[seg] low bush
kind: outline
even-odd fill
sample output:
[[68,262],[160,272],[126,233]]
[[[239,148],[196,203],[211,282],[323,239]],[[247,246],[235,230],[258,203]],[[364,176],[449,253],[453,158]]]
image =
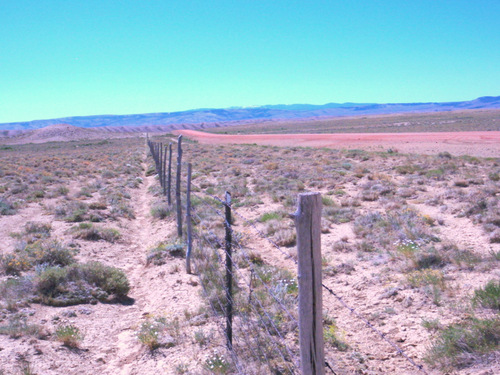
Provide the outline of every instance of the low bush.
[[150,350],[156,349],[160,347],[171,347],[176,345],[180,337],[180,325],[178,317],[169,322],[165,317],[159,316],[155,317],[150,317],[142,323],[137,333],[137,336],[140,342]]
[[0,256],[0,267],[3,272],[8,275],[20,275],[21,271],[26,271],[38,265],[51,266],[65,266],[75,262],[73,250],[67,248],[56,240],[45,239],[47,240],[38,240],[29,244],[22,243],[15,252]]
[[85,264],[75,264],[65,267],[51,267],[46,269],[37,277],[35,286],[42,302],[49,305],[60,306],[65,306],[77,304],[108,300],[111,295],[122,297],[126,296],[130,288],[129,282],[125,274],[121,270],[114,267],[106,266],[98,262],[90,262]]
[[258,219],[259,222],[264,223],[269,222],[267,221],[275,220],[279,221],[284,218],[284,213],[280,211],[274,211],[272,212],[267,212],[261,215]]
[[215,352],[210,355],[205,359],[204,368],[208,371],[213,374],[226,374],[231,372],[231,363],[226,359],[224,355],[219,353],[215,351]]
[[17,338],[25,336],[33,336],[39,338],[43,336],[43,332],[42,327],[36,324],[28,324],[27,318],[18,314],[14,314],[14,315],[10,317],[7,324],[0,326],[0,334],[7,335],[12,338]]
[[488,353],[498,350],[500,341],[500,318],[497,317],[492,319],[484,319],[470,318],[463,322],[452,324],[441,330],[439,334],[428,351],[425,360],[432,365],[448,371],[454,368],[462,368],[467,367],[486,359],[485,358]]
[[36,241],[36,240],[50,237],[52,229],[51,224],[47,223],[34,222],[29,221],[25,225],[23,236],[29,244]]
[[168,203],[161,201],[155,201],[150,210],[151,216],[158,219],[163,219],[171,215],[173,209],[172,206],[169,206]]
[[150,250],[146,260],[147,264],[162,265],[166,263],[166,260],[170,257],[185,257],[185,244],[177,241],[170,243],[161,242],[156,246]]
[[97,227],[90,223],[85,222],[71,228],[75,238],[78,238],[91,241],[95,241],[104,240],[108,242],[115,242],[120,239],[121,235],[119,231],[113,228]]
[[79,328],[73,325],[62,325],[57,328],[54,334],[56,339],[61,342],[66,346],[74,348],[78,347],[80,343],[83,339],[83,336],[80,331]]
[[0,197],[0,215],[13,215],[17,212],[16,211],[12,203],[9,202],[6,198]]
[[326,324],[324,328],[324,341],[332,346],[336,348],[340,351],[346,351],[349,349],[349,345],[345,341],[342,334],[340,332],[334,320],[330,324]]
[[482,288],[476,289],[474,292],[474,296],[472,300],[474,305],[480,305],[484,307],[496,310],[500,310],[500,281],[491,280]]
[[65,204],[55,207],[55,214],[56,218],[61,219],[67,222],[81,222],[87,220],[88,206],[85,202],[70,202]]

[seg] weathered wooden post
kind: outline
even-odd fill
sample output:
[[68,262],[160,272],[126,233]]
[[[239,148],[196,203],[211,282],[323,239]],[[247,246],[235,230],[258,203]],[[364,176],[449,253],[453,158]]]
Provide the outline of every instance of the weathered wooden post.
[[176,195],[177,217],[177,222],[178,236],[182,238],[182,217],[181,194],[181,174],[182,152],[182,135],[179,135],[178,140],[177,168],[176,181]]
[[232,271],[232,241],[231,218],[231,196],[229,192],[225,192],[225,241],[226,263],[226,326],[227,346],[229,350],[232,350],[232,322],[233,310],[232,287],[232,282],[233,278]]
[[154,155],[155,167],[157,174],[158,172],[158,143],[155,142],[154,145]]
[[299,302],[299,340],[300,346],[302,375],[324,375],[324,351],[322,309],[322,278],[321,247],[321,216],[322,202],[320,193],[304,193],[299,195],[298,209],[295,215],[295,221],[297,233],[298,267]]
[[161,143],[159,143],[159,178],[160,186],[163,186],[163,178],[162,180],[163,172],[163,144]]
[[169,151],[168,170],[168,178],[167,185],[168,183],[167,196],[167,201],[170,206],[172,204],[171,193],[171,174],[172,154],[172,143],[169,143]]
[[186,214],[187,236],[187,242],[186,265],[186,270],[188,274],[191,274],[191,269],[190,260],[192,249],[192,234],[191,211],[191,182],[192,164],[189,162],[187,172],[187,185]]

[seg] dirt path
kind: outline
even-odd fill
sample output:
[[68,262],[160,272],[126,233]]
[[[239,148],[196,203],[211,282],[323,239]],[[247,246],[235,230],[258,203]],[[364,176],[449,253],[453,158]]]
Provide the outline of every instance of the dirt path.
[[[141,319],[148,297],[148,287],[144,282],[144,277],[146,273],[145,260],[151,236],[152,228],[151,218],[149,214],[149,202],[148,191],[151,185],[155,182],[153,177],[142,177],[145,179],[132,198],[135,202],[134,208],[136,218],[132,221],[127,229],[127,235],[131,242],[129,248],[125,251],[121,260],[123,264],[122,268],[127,275],[131,286],[129,297],[133,299],[133,305],[128,309],[120,314],[120,323],[114,333],[114,340],[116,344],[116,350],[109,354],[105,373],[112,374],[130,374],[130,365],[140,353],[142,349],[135,336],[134,328]],[[142,166],[146,169],[146,165]]]

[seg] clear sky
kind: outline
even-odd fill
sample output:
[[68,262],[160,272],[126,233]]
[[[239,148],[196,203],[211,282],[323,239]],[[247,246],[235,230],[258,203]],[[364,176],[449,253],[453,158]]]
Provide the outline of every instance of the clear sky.
[[199,108],[220,108],[269,104],[369,102],[459,101],[489,95],[500,96],[500,0],[324,0],[227,0],[0,0],[0,123],[83,115],[167,112]]

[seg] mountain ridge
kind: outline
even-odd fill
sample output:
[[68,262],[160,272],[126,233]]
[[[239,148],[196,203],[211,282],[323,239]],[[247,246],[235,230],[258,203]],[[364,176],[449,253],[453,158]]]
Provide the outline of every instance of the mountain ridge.
[[327,103],[322,105],[304,104],[290,104],[267,105],[252,107],[211,108],[196,109],[184,111],[121,115],[103,115],[77,116],[51,119],[20,122],[0,123],[0,130],[32,130],[63,123],[84,128],[112,127],[117,126],[125,127],[178,125],[183,124],[195,124],[208,126],[215,126],[219,123],[235,121],[265,121],[295,119],[317,117],[339,117],[363,115],[388,114],[411,112],[427,112],[448,111],[470,109],[500,109],[500,96],[484,96],[470,101],[448,102],[391,103]]

